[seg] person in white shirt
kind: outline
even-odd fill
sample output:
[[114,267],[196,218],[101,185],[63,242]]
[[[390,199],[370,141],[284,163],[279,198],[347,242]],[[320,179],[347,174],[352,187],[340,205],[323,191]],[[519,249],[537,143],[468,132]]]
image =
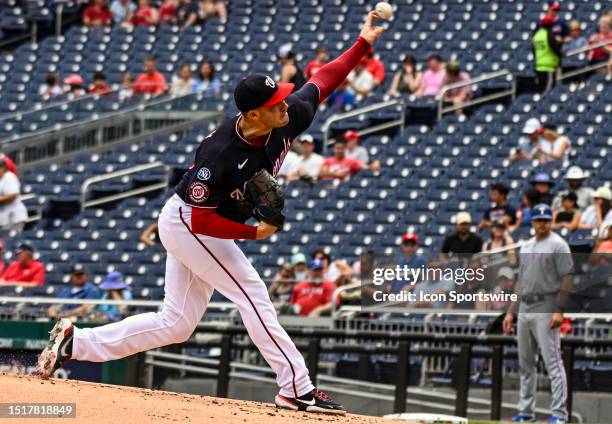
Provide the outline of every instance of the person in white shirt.
[[192,78],[192,72],[188,64],[182,64],[179,70],[179,74],[173,78],[170,90],[171,95],[176,96],[182,96],[193,93],[193,87],[195,83],[195,79]]
[[543,127],[540,121],[536,118],[530,118],[525,123],[522,132],[528,139],[521,139],[515,153],[510,156],[510,160],[527,160],[536,159],[542,164],[547,162],[556,160],[560,161],[568,159],[571,148],[571,143],[568,137],[560,135],[552,129]]
[[600,228],[600,227],[612,224],[612,191],[607,186],[602,186],[596,190],[593,196],[594,199],[592,204],[585,209],[581,216],[579,224],[579,229],[587,229]]
[[374,88],[375,84],[374,78],[372,74],[366,69],[367,60],[361,61],[348,76],[348,90],[354,94],[358,95],[357,94],[365,96],[369,95]]
[[316,181],[319,177],[320,172],[324,159],[322,156],[314,152],[314,138],[309,134],[304,134],[300,137],[301,149],[302,154],[299,157],[299,159],[296,174],[292,177],[295,179],[299,178],[312,181]]
[[14,230],[18,232],[22,231],[28,217],[27,209],[20,199],[20,183],[18,177],[12,172],[8,168],[4,160],[0,160],[0,229],[4,231],[9,231]]
[[358,144],[361,138],[357,131],[353,130],[348,130],[343,134],[343,138],[347,141],[345,153],[346,157],[359,160],[365,164],[369,163],[369,155],[367,149],[366,149]]
[[296,175],[299,163],[299,155],[293,151],[289,150],[286,155],[280,168],[277,175],[280,177],[284,177],[289,180],[291,176]]

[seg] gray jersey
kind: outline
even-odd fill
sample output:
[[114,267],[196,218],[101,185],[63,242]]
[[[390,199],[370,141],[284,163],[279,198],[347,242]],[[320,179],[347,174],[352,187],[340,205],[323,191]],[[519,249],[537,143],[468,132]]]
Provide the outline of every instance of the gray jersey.
[[573,271],[573,261],[568,243],[562,237],[552,231],[550,236],[543,240],[538,241],[535,237],[531,238],[520,250],[520,257],[519,280],[521,285],[520,292],[521,296],[539,294],[555,294],[560,290],[562,278]]

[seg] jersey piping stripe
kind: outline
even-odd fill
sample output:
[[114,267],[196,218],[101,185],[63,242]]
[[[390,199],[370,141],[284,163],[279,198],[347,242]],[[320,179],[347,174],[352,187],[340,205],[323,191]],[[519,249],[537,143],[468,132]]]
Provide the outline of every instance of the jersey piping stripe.
[[295,396],[297,399],[298,395],[295,380],[295,371],[293,365],[278,343],[274,338],[265,324],[254,303],[248,294],[239,283],[236,279],[219,260],[205,244],[201,241],[184,220],[182,212],[182,207],[179,207],[179,214],[181,221],[188,231],[194,238],[208,253],[217,263],[237,286],[247,299],[257,316],[264,329],[272,341],[287,361],[290,367],[292,374],[292,385]]
[[[248,144],[254,147],[259,147],[254,144],[250,142],[245,138],[242,136],[239,130],[239,122],[243,117],[241,113],[240,115],[236,121],[235,128],[236,135],[243,141]],[[270,138],[272,131],[268,132],[268,136],[264,145],[268,145],[267,144]]]

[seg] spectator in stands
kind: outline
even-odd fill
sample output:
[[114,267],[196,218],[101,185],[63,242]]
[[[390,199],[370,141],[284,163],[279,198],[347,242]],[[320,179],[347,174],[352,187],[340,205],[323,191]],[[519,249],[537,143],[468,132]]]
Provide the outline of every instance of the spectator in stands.
[[588,41],[586,37],[582,35],[580,22],[577,20],[572,20],[569,24],[569,38],[567,42],[562,46],[562,51],[565,52],[585,47],[588,45]]
[[336,288],[335,284],[324,278],[324,265],[322,260],[318,259],[313,259],[308,263],[309,273],[309,279],[298,284],[294,287],[290,302],[296,309],[297,313],[302,316],[308,316],[315,317],[328,314],[332,309],[333,294]]
[[0,159],[0,229],[4,232],[14,231],[20,233],[23,229],[28,218],[27,210],[20,198],[20,182],[16,174],[12,172],[4,159]]
[[[71,269],[70,279],[71,287],[65,287],[58,293],[57,298],[62,299],[80,299],[78,300],[88,299],[92,300],[100,298],[100,292],[97,287],[88,281],[88,272],[82,264],[74,264]],[[93,310],[95,306],[90,304],[63,304],[59,305],[51,305],[48,309],[48,316],[53,319],[68,318],[79,318],[88,315],[89,312]]]
[[[129,285],[124,281],[124,276],[119,272],[115,271],[109,273],[99,287],[103,292],[101,300],[131,301],[133,298]],[[96,309],[96,316],[103,321],[109,321],[114,322],[119,321],[127,315],[128,309],[128,305],[99,305]]]
[[571,231],[577,230],[580,221],[581,213],[577,208],[577,195],[573,192],[568,192],[562,196],[562,202],[561,200],[562,209],[560,210],[555,209],[553,212],[553,221],[552,228],[555,229],[566,228]]
[[274,277],[271,284],[268,289],[268,292],[271,300],[275,303],[287,303],[291,300],[293,288],[296,281],[294,270],[290,263],[284,263]]
[[131,23],[135,26],[151,26],[159,24],[159,10],[151,5],[150,0],[138,0],[138,6],[132,17]]
[[315,58],[308,63],[304,71],[304,76],[305,74],[306,79],[310,79],[318,70],[320,68],[327,63],[329,57],[327,48],[323,46],[317,48],[315,54]]
[[174,96],[181,96],[189,94],[193,92],[195,81],[192,77],[192,73],[189,64],[184,63],[180,66],[179,70],[179,74],[173,77],[172,83],[170,89],[170,94]]
[[559,16],[561,9],[560,3],[556,1],[551,1],[553,2],[549,2],[547,13],[552,19],[552,23],[551,30],[553,34],[558,41],[563,44],[569,42],[571,39],[571,35],[570,28],[566,22]]
[[[492,223],[490,239],[483,244],[482,252],[487,253],[513,245],[514,241],[507,230],[508,227],[506,222],[500,220]],[[516,253],[514,249],[509,250],[500,254],[500,256],[495,258],[496,259],[502,260],[513,266],[517,263],[516,257]],[[490,256],[489,254],[487,257],[487,262],[494,262]]]
[[[0,161],[4,161],[8,170],[16,175],[18,175],[18,171],[16,166],[13,160],[7,155],[0,151]],[[1,139],[0,141],[0,149],[1,149],[3,145],[3,141]]]
[[612,224],[603,225],[602,229],[603,237],[599,238],[593,251],[593,254],[591,258],[591,263],[596,263],[607,266],[612,265]]
[[509,226],[516,222],[516,209],[508,203],[507,197],[510,190],[508,186],[500,182],[499,182],[492,185],[490,191],[490,199],[493,204],[484,214],[479,226],[479,230],[490,227],[494,222],[502,222]]
[[176,13],[177,19],[177,24],[183,26],[181,27],[186,28],[196,24],[199,18],[198,15],[199,8],[197,3],[190,0],[180,0],[177,9]]
[[299,156],[294,150],[289,150],[286,155],[280,168],[276,176],[282,177],[288,180],[291,180],[297,174],[299,161]]
[[160,22],[168,22],[173,24],[177,22],[177,9],[179,5],[179,0],[164,0],[160,7],[159,12],[159,18]]
[[155,245],[156,243],[160,241],[159,236],[158,225],[156,221],[145,228],[140,237],[140,241],[142,241],[146,246],[151,247]]
[[384,83],[385,75],[385,67],[383,62],[375,58],[374,53],[373,47],[370,48],[366,56],[367,60],[366,68],[368,72],[372,75],[374,82],[374,88]]
[[323,271],[324,279],[328,280],[333,282],[340,276],[341,272],[336,263],[337,261],[332,261],[332,259],[323,249],[318,249],[311,253],[311,259],[318,259],[322,261],[324,267]]
[[[415,285],[413,292],[418,300],[422,297],[421,292],[425,295],[430,295],[434,294],[445,295],[447,300],[450,292],[455,290],[455,285],[453,281],[446,278],[443,272],[436,272],[437,270],[442,271],[442,267],[443,263],[436,259],[429,262],[426,275],[428,278],[421,282]],[[452,307],[452,304],[443,298],[441,296],[438,300],[432,301],[421,301],[411,302],[411,306],[419,308],[428,308],[443,309]],[[438,280],[437,276],[443,277]]]
[[373,75],[368,71],[367,67],[368,59],[364,57],[350,73],[347,78],[348,80],[348,85],[347,90],[356,95],[368,96],[375,87],[375,81]]
[[351,159],[355,159],[363,163],[369,163],[369,156],[368,151],[364,147],[359,145],[361,138],[358,132],[354,130],[348,130],[343,134],[343,138],[346,142],[345,156]]
[[328,105],[333,108],[344,108],[348,106],[353,106],[355,103],[356,97],[354,93],[348,90],[348,86],[349,82],[346,78],[329,97],[326,101]]
[[39,90],[39,94],[46,100],[62,94],[62,88],[59,83],[59,75],[55,72],[49,72],[46,79],[45,84],[41,85]]
[[530,183],[540,194],[540,203],[544,203],[550,205],[552,201],[553,197],[552,192],[552,188],[555,183],[548,174],[543,172],[539,172],[531,179]]
[[308,277],[308,273],[307,260],[306,256],[302,253],[298,252],[291,257],[291,264],[293,268],[295,280],[297,282],[305,281]]
[[523,199],[522,203],[517,212],[517,220],[515,225],[511,226],[510,231],[515,231],[519,227],[531,227],[531,209],[537,204],[541,203],[541,193],[536,189],[532,187],[524,192]]
[[[423,256],[417,254],[418,247],[419,247],[417,234],[408,232],[402,235],[401,248],[402,254],[398,261],[398,265],[407,267],[411,269],[419,269],[426,266],[427,262]],[[398,293],[403,290],[408,291],[413,291],[414,285],[420,281],[411,281],[407,282],[402,280],[394,282],[390,290],[394,293]]]
[[427,69],[423,74],[419,90],[416,95],[420,97],[425,96],[437,96],[443,88],[446,71],[444,67],[442,58],[436,54],[432,54],[427,59]]
[[64,93],[68,93],[75,97],[77,97],[85,95],[84,82],[81,76],[77,74],[72,74],[67,77],[63,80],[64,86]]
[[[504,266],[499,269],[497,273],[495,286],[491,292],[495,294],[502,293],[514,293],[515,275],[513,269],[507,266]],[[505,311],[509,305],[509,301],[490,301],[488,305],[488,309],[493,310],[501,311]]]
[[389,95],[396,96],[414,94],[418,92],[420,88],[423,75],[422,73],[417,71],[415,57],[408,55],[402,60],[402,67],[394,76],[389,91]]
[[598,228],[612,224],[612,191],[607,186],[601,186],[595,191],[593,203],[584,210],[580,219],[579,228],[584,229],[589,229]]
[[[443,86],[449,85],[461,82],[468,81],[470,78],[469,74],[461,71],[459,62],[455,60],[450,60],[445,67],[445,75],[443,81]],[[460,105],[472,98],[472,87],[468,85],[462,87],[449,90],[444,94],[444,101],[455,106]],[[455,111],[458,115],[463,113],[463,109],[458,109]]]
[[210,96],[217,96],[221,94],[221,82],[215,75],[215,71],[214,64],[209,60],[203,60],[198,67],[198,77],[194,84],[193,90],[197,93],[204,93]]
[[591,187],[583,187],[584,182],[588,176],[579,166],[571,166],[568,170],[564,178],[567,182],[568,188],[559,192],[553,201],[552,206],[554,210],[562,210],[562,197],[569,193],[574,193],[577,198],[576,210],[581,211],[592,203],[594,191]]
[[471,255],[482,251],[483,239],[477,234],[472,232],[470,228],[472,222],[470,214],[467,212],[458,212],[455,217],[456,232],[447,236],[444,241],[441,251],[444,257],[452,254],[467,255]]
[[226,6],[223,1],[215,0],[200,0],[199,4],[201,13],[205,19],[209,19],[213,17],[218,17],[221,22],[223,23],[227,21],[228,14]]
[[303,72],[295,58],[295,52],[293,51],[293,47],[291,43],[287,43],[280,46],[276,57],[281,65],[281,71],[280,82],[294,84],[294,92],[303,86],[306,82]]
[[334,156],[325,158],[320,171],[320,179],[333,179],[346,180],[362,169],[371,169],[376,170],[380,168],[375,163],[371,166],[354,159],[347,158],[345,154],[346,148],[346,141],[339,139],[334,143]]
[[520,160],[524,159],[529,160],[533,159],[538,160],[540,164],[544,164],[550,161],[556,161],[568,159],[570,150],[571,143],[568,137],[561,135],[549,127],[544,127],[537,118],[529,118],[523,126],[522,133],[528,136],[528,139],[521,139],[515,153],[510,156],[510,160]]
[[134,79],[130,73],[124,74],[118,96],[120,101],[126,101],[130,99],[134,93],[134,87],[133,89]]
[[44,286],[45,282],[45,269],[43,264],[34,258],[34,250],[32,246],[26,243],[22,243],[18,245],[15,255],[15,261],[8,266],[0,279],[0,285],[17,285],[27,288],[40,286]]
[[590,44],[596,44],[601,42],[610,41],[610,43],[601,47],[595,48],[589,52],[588,58],[590,63],[594,64],[606,61],[608,61],[611,56],[612,50],[612,14],[610,13],[601,17],[599,23],[599,31],[588,39]]
[[90,94],[99,94],[101,95],[109,93],[111,91],[110,87],[106,83],[106,77],[104,73],[100,72],[96,72],[93,77],[93,83],[88,90]]
[[89,6],[84,9],[83,16],[83,24],[88,27],[95,27],[110,26],[112,22],[112,14],[108,7],[106,0],[93,0]]
[[114,0],[111,4],[110,10],[112,14],[113,20],[115,25],[126,26],[131,26],[131,20],[136,9],[136,5],[130,0]]
[[166,90],[166,81],[164,75],[156,70],[156,65],[154,57],[147,57],[144,62],[144,73],[138,77],[133,87],[134,93],[145,93],[155,95],[163,94]]
[[309,134],[302,134],[299,139],[301,148],[301,154],[298,159],[297,171],[296,175],[289,177],[293,179],[299,178],[308,182],[313,182],[318,179],[324,160],[322,156],[314,152],[314,138]]
[[536,76],[536,86],[540,92],[547,92],[551,90],[555,84],[555,74],[557,69],[560,65],[560,61],[562,54],[561,43],[555,36],[552,30],[555,18],[551,15],[546,15],[541,21],[541,27],[535,30],[531,40],[534,58],[534,65]]

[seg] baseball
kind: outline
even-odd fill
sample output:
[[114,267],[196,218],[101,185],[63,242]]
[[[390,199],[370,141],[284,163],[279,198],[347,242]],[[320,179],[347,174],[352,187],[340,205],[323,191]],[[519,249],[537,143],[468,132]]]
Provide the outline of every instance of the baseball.
[[376,4],[375,9],[376,14],[381,18],[385,20],[390,20],[393,15],[393,10],[390,4],[386,2],[380,2]]

